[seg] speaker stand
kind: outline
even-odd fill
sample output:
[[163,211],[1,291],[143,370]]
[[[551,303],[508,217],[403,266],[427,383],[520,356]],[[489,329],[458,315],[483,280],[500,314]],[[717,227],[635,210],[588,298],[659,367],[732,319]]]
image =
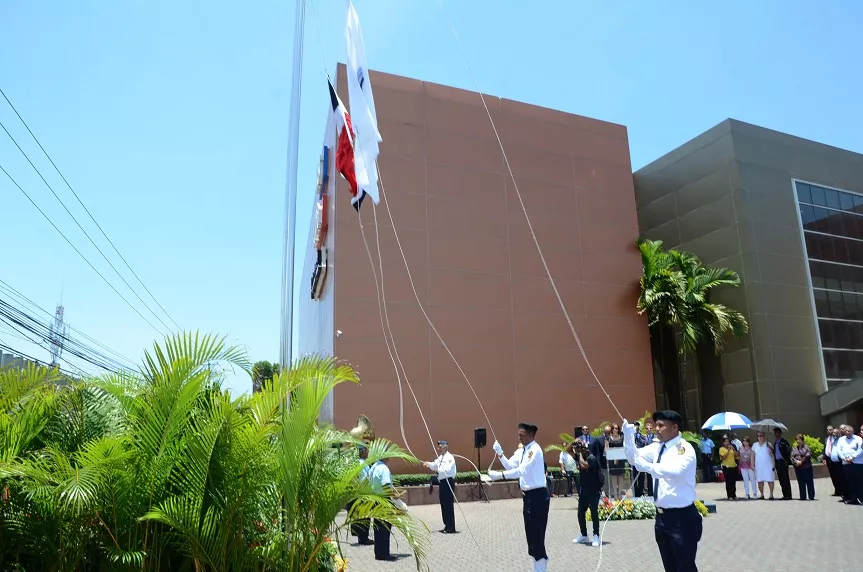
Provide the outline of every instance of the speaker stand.
[[482,467],[481,460],[481,448],[477,447],[477,467],[479,471],[477,478],[477,482],[471,486],[468,497],[468,500],[484,501],[488,504],[490,501],[481,478],[481,471]]

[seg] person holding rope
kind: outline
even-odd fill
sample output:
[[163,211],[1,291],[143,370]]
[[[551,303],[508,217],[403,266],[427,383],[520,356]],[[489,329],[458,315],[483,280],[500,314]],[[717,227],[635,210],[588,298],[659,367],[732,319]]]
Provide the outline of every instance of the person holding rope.
[[639,449],[635,442],[635,426],[623,420],[624,449],[628,462],[639,471],[650,474],[654,479],[654,494],[657,513],[655,528],[655,536],[665,572],[697,572],[696,559],[697,546],[702,536],[702,518],[694,504],[696,499],[695,487],[696,483],[697,458],[694,449],[679,433],[683,423],[682,417],[675,411],[656,411],[652,417],[656,425],[656,433],[660,441]]
[[455,459],[448,449],[448,442],[444,440],[437,441],[439,455],[434,462],[424,462],[423,466],[434,472],[438,472],[439,498],[444,529],[439,532],[447,534],[453,534],[457,532],[455,527],[454,496],[456,469]]
[[520,488],[523,494],[523,513],[528,553],[534,560],[534,572],[546,572],[548,563],[548,557],[545,546],[545,537],[550,505],[549,493],[546,485],[544,456],[542,448],[536,443],[535,438],[538,429],[535,425],[520,423],[518,427],[518,438],[523,448],[517,451],[511,458],[507,459],[499,442],[495,441],[493,448],[500,461],[506,470],[502,472],[489,470],[488,477],[494,481],[506,478],[518,478]]

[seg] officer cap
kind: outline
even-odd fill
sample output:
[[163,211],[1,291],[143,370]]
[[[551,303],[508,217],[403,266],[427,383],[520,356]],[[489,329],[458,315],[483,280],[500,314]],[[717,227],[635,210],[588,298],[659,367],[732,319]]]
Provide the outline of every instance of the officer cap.
[[518,426],[519,429],[522,429],[531,434],[536,434],[538,430],[537,426],[526,423],[520,423]]
[[443,446],[448,446],[448,442],[445,440],[439,440],[438,439],[437,444]]
[[680,414],[675,411],[671,410],[665,410],[663,411],[657,411],[653,413],[652,418],[654,422],[661,420],[676,424],[679,428],[683,428],[683,420]]

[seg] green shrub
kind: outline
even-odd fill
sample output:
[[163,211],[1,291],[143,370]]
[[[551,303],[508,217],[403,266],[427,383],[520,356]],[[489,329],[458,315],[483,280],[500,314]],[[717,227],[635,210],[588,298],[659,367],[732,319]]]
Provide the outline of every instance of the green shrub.
[[808,446],[811,452],[811,458],[813,463],[817,463],[820,459],[823,454],[824,450],[824,444],[822,440],[818,438],[808,435],[804,435],[804,439],[806,446]]

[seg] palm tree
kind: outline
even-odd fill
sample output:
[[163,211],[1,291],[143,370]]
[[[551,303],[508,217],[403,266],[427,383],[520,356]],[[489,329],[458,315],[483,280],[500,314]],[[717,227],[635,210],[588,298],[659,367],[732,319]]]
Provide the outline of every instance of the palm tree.
[[[334,571],[332,538],[357,519],[373,518],[390,523],[405,535],[421,569],[428,549],[428,533],[423,524],[397,510],[386,493],[376,492],[358,478],[362,466],[341,453],[342,444],[356,442],[349,434],[317,422],[325,396],[339,383],[359,383],[352,369],[327,358],[303,358],[291,369],[265,382],[260,392],[236,398],[220,387],[219,364],[249,372],[250,365],[243,352],[216,337],[179,333],[147,353],[138,374],[80,381],[68,386],[57,386],[55,372],[41,368],[0,372],[0,426],[3,430],[0,455],[0,569],[35,570],[193,570],[197,572],[245,570]],[[417,461],[391,443],[379,439],[370,446],[369,462],[390,458]],[[348,501],[356,501],[344,519],[336,517]],[[293,403],[287,411],[284,405],[289,394]]]
[[710,302],[711,290],[722,287],[740,287],[740,279],[737,273],[727,268],[712,268],[703,264],[699,258],[691,253],[664,249],[662,241],[638,240],[637,244],[642,256],[643,272],[640,282],[640,293],[636,307],[639,314],[646,314],[650,330],[652,350],[664,381],[667,405],[680,411],[687,418],[685,385],[682,381],[685,361],[680,359],[693,355],[700,348],[709,346],[717,356],[723,351],[726,334],[741,337],[748,333],[749,327],[745,317],[738,311],[725,305]]

